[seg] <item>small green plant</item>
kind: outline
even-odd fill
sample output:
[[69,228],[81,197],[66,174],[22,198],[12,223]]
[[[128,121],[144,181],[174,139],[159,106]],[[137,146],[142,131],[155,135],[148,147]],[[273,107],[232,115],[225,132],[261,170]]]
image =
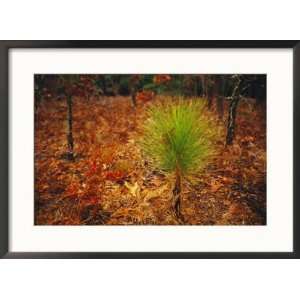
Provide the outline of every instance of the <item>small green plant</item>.
[[214,142],[217,135],[217,128],[213,125],[211,120],[203,113],[205,109],[205,102],[201,99],[190,101],[180,99],[177,101],[171,101],[166,103],[154,104],[150,107],[147,113],[147,118],[143,126],[144,134],[141,145],[145,154],[156,167],[174,176],[173,202],[175,213],[178,219],[182,222],[182,217],[180,209],[182,194],[182,180],[199,173],[209,159],[215,152]]

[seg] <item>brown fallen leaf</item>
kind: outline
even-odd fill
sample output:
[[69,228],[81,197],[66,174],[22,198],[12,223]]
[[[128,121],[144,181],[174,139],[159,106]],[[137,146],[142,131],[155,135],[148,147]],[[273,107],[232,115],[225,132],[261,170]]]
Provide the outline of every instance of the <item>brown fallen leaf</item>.
[[211,186],[210,190],[213,192],[215,192],[219,190],[223,185],[224,184],[220,182],[215,180],[212,180],[211,182]]
[[168,188],[169,190],[169,184],[165,184],[159,188],[152,190],[147,189],[143,190],[141,197],[142,196],[144,202],[148,201],[153,198],[155,198],[161,196],[163,192],[165,192]]
[[129,190],[130,194],[134,196],[135,197],[139,197],[140,193],[140,188],[137,182],[133,183],[135,184],[130,184],[130,183],[126,181],[125,183],[125,187]]

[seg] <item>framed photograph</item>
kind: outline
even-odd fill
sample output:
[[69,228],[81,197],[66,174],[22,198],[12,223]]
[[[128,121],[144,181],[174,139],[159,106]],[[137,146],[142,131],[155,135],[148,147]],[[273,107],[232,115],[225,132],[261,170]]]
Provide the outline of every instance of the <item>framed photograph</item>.
[[300,62],[300,45],[298,41],[1,41],[0,46],[0,123],[1,194],[0,201],[0,253],[2,258],[300,258],[299,242],[300,226],[297,178],[299,179],[299,160],[294,153],[300,152],[300,144],[296,134],[299,130]]

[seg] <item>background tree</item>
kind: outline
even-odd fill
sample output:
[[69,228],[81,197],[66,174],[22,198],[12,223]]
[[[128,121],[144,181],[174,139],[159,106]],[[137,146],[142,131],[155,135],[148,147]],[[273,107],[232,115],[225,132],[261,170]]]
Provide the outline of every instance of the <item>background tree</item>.
[[130,76],[129,86],[129,90],[130,90],[132,104],[134,108],[135,108],[137,104],[136,99],[136,95],[138,91],[138,87],[140,82],[141,76],[137,74]]
[[241,76],[239,75],[233,75],[232,79],[234,80],[235,84],[232,94],[230,98],[230,103],[228,113],[227,128],[226,145],[231,145],[233,142],[235,131],[235,123],[237,107],[240,99],[240,92]]
[[34,95],[35,99],[34,103],[35,111],[36,112],[40,103],[41,102],[44,95],[43,94],[46,88],[44,87],[46,86],[45,79],[46,78],[45,75],[39,74],[40,75],[35,75],[34,88]]
[[74,159],[74,149],[73,128],[73,98],[74,94],[81,92],[80,87],[79,85],[78,87],[78,76],[74,75],[66,75],[61,77],[61,79],[64,89],[66,97],[67,103],[67,153],[66,155],[67,159],[73,161]]
[[224,105],[225,87],[225,77],[222,75],[216,75],[215,77],[215,81],[217,93],[216,100],[217,110],[218,116],[220,120],[223,120],[224,112]]
[[207,105],[209,110],[213,109],[212,108],[213,102],[213,100],[215,96],[215,84],[213,75],[206,75],[206,82],[207,96],[206,94],[207,100]]

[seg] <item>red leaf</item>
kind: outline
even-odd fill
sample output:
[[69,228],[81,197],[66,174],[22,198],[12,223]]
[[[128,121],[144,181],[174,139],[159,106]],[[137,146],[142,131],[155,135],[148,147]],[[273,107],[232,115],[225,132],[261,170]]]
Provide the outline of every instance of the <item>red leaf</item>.
[[117,181],[124,178],[125,177],[125,173],[121,171],[117,171],[119,170],[115,171],[110,171],[106,172],[106,179],[113,181]]

